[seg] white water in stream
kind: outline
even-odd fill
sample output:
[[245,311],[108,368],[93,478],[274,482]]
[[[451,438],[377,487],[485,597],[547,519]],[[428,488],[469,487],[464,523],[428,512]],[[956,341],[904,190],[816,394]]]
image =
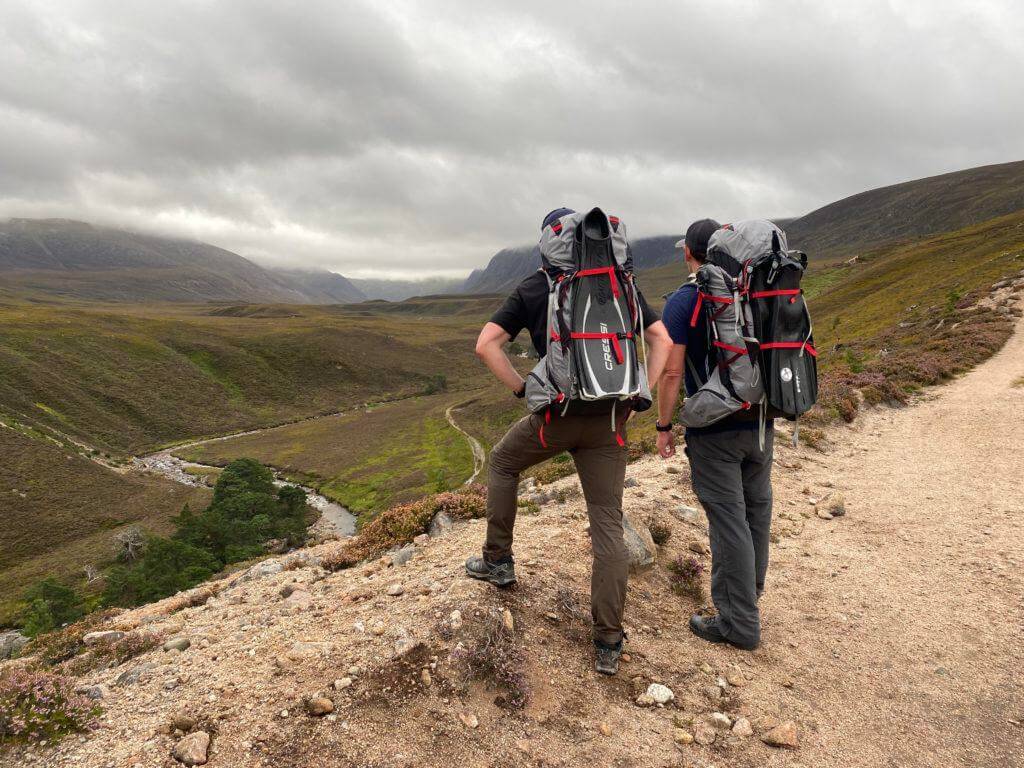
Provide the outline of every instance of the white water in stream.
[[[294,485],[306,492],[308,505],[320,512],[321,518],[312,526],[326,532],[333,532],[340,536],[354,536],[356,531],[356,518],[343,506],[334,502],[312,489],[302,485],[283,480],[275,472],[275,486]],[[136,466],[185,485],[199,486],[204,484],[203,479],[186,471],[187,468],[204,469],[217,469],[208,465],[185,461],[174,456],[169,449],[134,459]],[[189,447],[194,444],[187,446],[178,446],[177,449]]]

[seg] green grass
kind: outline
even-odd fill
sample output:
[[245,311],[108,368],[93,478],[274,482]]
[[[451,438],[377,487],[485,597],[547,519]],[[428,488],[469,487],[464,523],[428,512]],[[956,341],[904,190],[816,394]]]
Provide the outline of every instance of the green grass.
[[178,452],[183,458],[202,463],[223,465],[235,458],[249,456],[283,471],[286,477],[311,486],[365,518],[396,503],[415,499],[427,493],[456,488],[472,474],[472,455],[464,437],[449,426],[444,416],[447,406],[462,400],[465,394],[445,393],[399,401],[275,428],[265,432],[192,447]]
[[67,580],[80,588],[84,586],[83,568],[87,565],[101,566],[111,560],[113,549],[111,538],[116,530],[135,523],[157,533],[170,532],[169,519],[178,514],[185,503],[202,508],[208,501],[210,492],[143,475],[122,475],[102,467],[50,441],[5,428],[0,429],[0,521],[0,626],[14,622],[16,606],[25,588],[48,575]]
[[204,306],[36,306],[25,304],[0,307],[0,411],[11,413],[26,423],[56,428],[111,453],[141,452],[153,447],[340,411],[351,406],[427,392],[476,386],[479,370],[473,355],[473,338],[493,302],[467,299],[461,312],[450,311],[457,300],[444,300],[445,316],[331,307],[289,307],[284,314],[251,306],[242,314]]

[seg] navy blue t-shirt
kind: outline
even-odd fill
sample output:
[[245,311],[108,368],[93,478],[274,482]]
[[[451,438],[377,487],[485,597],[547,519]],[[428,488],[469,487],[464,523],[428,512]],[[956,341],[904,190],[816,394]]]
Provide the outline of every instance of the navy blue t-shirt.
[[[691,326],[699,288],[691,282],[683,285],[669,297],[662,313],[662,320],[675,344],[686,346],[686,361],[684,367],[685,389],[687,396],[694,394],[701,386],[701,382],[695,379],[692,372],[695,367],[702,380],[706,380],[715,362],[710,359],[706,319],[704,311],[698,313],[696,326]],[[738,429],[755,429],[758,423],[758,407],[745,410],[707,427],[686,429],[688,434],[710,433]]]

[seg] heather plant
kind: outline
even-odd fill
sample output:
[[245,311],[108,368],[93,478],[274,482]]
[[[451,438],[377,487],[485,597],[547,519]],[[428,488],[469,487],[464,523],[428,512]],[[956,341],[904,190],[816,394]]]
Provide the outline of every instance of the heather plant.
[[96,726],[99,709],[94,702],[85,696],[74,692],[72,680],[59,675],[17,668],[0,673],[0,745],[54,739],[71,732],[80,731]]
[[521,709],[528,703],[530,691],[525,671],[526,660],[521,648],[516,644],[514,632],[505,627],[501,614],[495,612],[490,615],[480,633],[466,644],[460,644],[451,653],[453,665],[469,678],[484,681],[495,685],[504,692],[496,703],[512,709]]
[[659,521],[655,521],[649,525],[649,529],[652,539],[657,546],[662,546],[670,540],[672,535],[672,530],[666,523]]
[[435,515],[442,512],[454,519],[468,519],[481,517],[486,514],[486,489],[480,485],[471,485],[457,490],[429,495],[417,501],[394,506],[379,514],[361,527],[359,536],[347,542],[332,553],[325,556],[323,562],[325,567],[336,570],[350,567],[363,560],[381,555],[393,547],[410,543],[415,536],[426,531]]
[[704,566],[696,557],[680,555],[669,564],[670,579],[673,589],[680,594],[687,594],[698,599],[703,596],[703,588],[702,581],[704,573]]

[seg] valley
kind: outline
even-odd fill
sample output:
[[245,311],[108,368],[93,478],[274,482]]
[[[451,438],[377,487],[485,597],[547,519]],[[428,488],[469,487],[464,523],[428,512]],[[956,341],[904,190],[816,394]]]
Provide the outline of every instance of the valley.
[[[315,505],[354,515],[360,527],[394,505],[460,486],[483,470],[487,452],[522,413],[522,404],[491,380],[472,352],[476,332],[503,299],[502,294],[422,296],[402,300],[323,305],[247,302],[115,302],[42,295],[15,281],[0,288],[0,420],[5,452],[20,458],[4,462],[0,514],[9,521],[0,573],[5,599],[0,606],[0,624],[16,624],[21,586],[51,575],[85,588],[82,569],[110,562],[110,537],[130,526],[164,534],[184,505],[203,508],[220,467],[245,456],[273,468],[278,478],[315,490]],[[821,377],[821,403],[801,431],[806,441],[827,449],[829,424],[854,420],[865,406],[905,403],[915,391],[955,376],[993,355],[1011,334],[1015,309],[991,301],[992,285],[1024,268],[1024,214],[1023,210],[925,237],[868,247],[845,259],[830,250],[812,256],[805,286],[814,319]],[[651,238],[638,282],[655,307],[686,278],[683,265],[658,255],[672,240]],[[635,416],[630,428],[635,457],[652,448],[654,411]],[[573,471],[564,455],[530,472],[543,484]],[[1008,199],[1003,179],[989,198],[996,207]],[[534,360],[516,356],[515,363],[524,373]],[[936,183],[923,179],[918,188],[933,195]],[[522,336],[513,348],[517,354],[529,345]]]

